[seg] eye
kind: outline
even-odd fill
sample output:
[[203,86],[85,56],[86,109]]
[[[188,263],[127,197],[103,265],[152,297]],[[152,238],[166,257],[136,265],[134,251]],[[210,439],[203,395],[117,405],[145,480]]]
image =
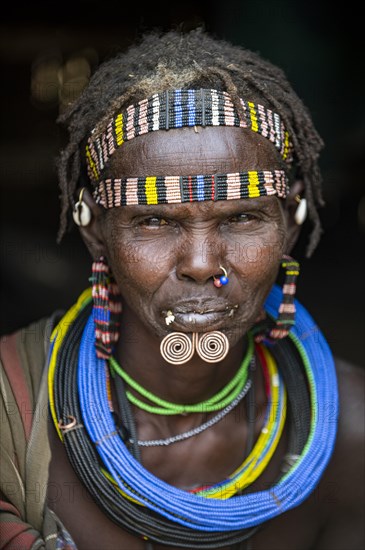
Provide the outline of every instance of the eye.
[[139,221],[139,225],[146,227],[161,227],[167,225],[168,225],[168,221],[166,219],[156,216],[150,216],[152,217],[144,218],[145,219]]
[[247,223],[258,220],[258,217],[252,214],[244,213],[240,213],[238,214],[233,216],[228,219],[229,223]]

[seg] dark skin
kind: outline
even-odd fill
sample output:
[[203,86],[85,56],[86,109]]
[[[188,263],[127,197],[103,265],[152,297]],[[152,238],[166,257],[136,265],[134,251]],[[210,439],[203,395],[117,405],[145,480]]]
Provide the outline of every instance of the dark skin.
[[[295,182],[286,201],[271,196],[245,200],[150,206],[131,206],[102,211],[87,192],[83,196],[94,214],[90,225],[80,230],[93,258],[106,256],[122,294],[123,305],[121,338],[116,351],[116,357],[125,370],[147,389],[165,399],[179,403],[197,403],[210,397],[229,381],[240,366],[246,345],[245,334],[260,314],[265,299],[276,279],[282,254],[289,253],[300,231],[293,218],[296,206],[294,196],[302,191],[301,182]],[[363,448],[360,428],[363,380],[361,370],[338,363],[341,412],[337,442],[332,459],[316,490],[298,507],[273,519],[254,535],[252,542],[254,550],[279,550],[307,549],[328,550],[359,549],[363,547],[361,514],[363,510]],[[110,177],[217,173],[282,168],[273,146],[259,135],[241,129],[220,127],[154,132],[133,140],[117,150],[110,162]],[[146,469],[171,484],[184,490],[221,481],[242,463],[248,429],[244,401],[222,421],[200,435],[167,447],[142,448],[142,463]],[[144,549],[144,543],[112,523],[94,503],[76,476],[51,424],[50,427],[52,455],[50,481],[64,488],[56,499],[49,494],[48,503],[68,528],[79,550]],[[230,341],[230,351],[224,360],[216,364],[205,363],[196,355],[186,364],[174,367],[164,361],[159,350],[161,339],[173,330],[189,333],[222,330]],[[139,439],[165,438],[198,426],[215,413],[166,416],[156,415],[134,408]],[[266,490],[279,474],[282,459],[286,451],[287,433],[285,428],[278,447],[265,472],[250,487],[250,491]],[[257,438],[263,425],[266,400],[261,370],[257,369],[255,375],[256,419],[254,429]],[[168,327],[165,322],[166,311],[182,304],[188,312],[196,311],[194,324],[184,314]],[[227,269],[230,281],[227,286],[217,289],[213,284],[213,276],[221,275],[220,264]],[[153,544],[156,549],[170,547]],[[214,309],[213,316],[205,312]]]

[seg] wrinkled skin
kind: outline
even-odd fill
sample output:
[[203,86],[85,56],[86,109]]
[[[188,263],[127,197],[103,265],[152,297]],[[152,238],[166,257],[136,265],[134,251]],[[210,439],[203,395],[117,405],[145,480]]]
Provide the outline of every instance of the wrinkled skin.
[[[299,231],[293,219],[296,204],[293,197],[302,190],[300,182],[295,182],[286,201],[272,196],[246,200],[151,206],[131,206],[102,211],[86,192],[84,198],[93,211],[92,224],[80,230],[93,258],[106,257],[122,294],[123,307],[121,336],[116,353],[117,359],[138,382],[161,397],[178,403],[192,403],[207,399],[231,379],[241,363],[246,344],[246,333],[260,314],[264,301],[277,277],[282,254],[290,252]],[[342,364],[338,364],[342,416],[334,455],[316,491],[299,507],[274,519],[255,535],[250,543],[255,550],[279,550],[309,549],[328,550],[359,549],[363,546],[361,520],[362,457],[358,422],[361,417],[361,370]],[[163,131],[151,133],[132,140],[116,151],[109,164],[109,177],[225,173],[248,170],[281,169],[281,163],[273,146],[259,135],[241,129],[220,127]],[[146,468],[168,483],[184,489],[219,481],[234,471],[242,462],[248,432],[245,405],[241,404],[222,421],[200,435],[165,448],[155,447],[142,449],[142,462]],[[68,487],[58,499],[48,498],[49,505],[65,523],[80,550],[101,549],[143,550],[144,543],[120,529],[106,518],[79,483],[61,445],[50,426],[53,455],[50,470],[50,480]],[[185,365],[173,366],[162,360],[159,349],[161,339],[173,330],[189,333],[222,330],[230,341],[230,351],[224,360],[216,364],[205,363],[196,355]],[[193,428],[207,419],[209,415],[194,414],[166,417],[134,409],[140,439],[164,438]],[[277,449],[267,469],[249,489],[257,491],[266,489],[278,476],[287,441],[286,428]],[[254,430],[257,437],[263,424],[266,401],[262,376],[259,368],[255,375],[256,420]],[[195,313],[195,324],[183,315],[168,327],[165,322],[166,312],[180,309]],[[228,271],[229,284],[218,289],[213,284],[213,276],[221,275],[220,264]],[[157,544],[153,548],[168,548]]]
[[[210,395],[231,377],[242,359],[243,336],[254,323],[260,313],[263,303],[277,276],[283,252],[289,252],[290,240],[297,229],[293,223],[284,204],[275,196],[244,200],[149,206],[133,206],[111,209],[104,215],[94,208],[95,224],[81,230],[93,257],[106,256],[123,297],[122,327],[132,327],[121,331],[121,339],[117,355],[126,369],[132,371],[137,380],[165,398],[181,402],[187,399],[194,402]],[[163,174],[170,175],[210,173],[224,173],[268,168],[279,169],[281,165],[278,155],[268,140],[250,131],[222,127],[201,129],[197,133],[191,128],[152,133],[133,140],[117,150],[110,162],[110,177]],[[159,347],[161,339],[174,329],[189,333],[195,331],[222,330],[229,338],[231,350],[225,362],[216,367],[203,362],[195,355],[192,361],[174,370],[160,358]],[[168,327],[165,322],[166,311],[191,303],[190,310],[222,309],[226,312],[215,320],[198,326],[174,323]],[[213,276],[223,274],[218,265],[223,265],[229,274],[229,285],[218,289],[213,284]],[[141,352],[150,349],[148,367]],[[204,378],[198,387],[197,372]],[[186,378],[186,388],[181,382],[182,372]],[[176,374],[182,389],[174,382]],[[287,202],[293,201],[294,189]]]

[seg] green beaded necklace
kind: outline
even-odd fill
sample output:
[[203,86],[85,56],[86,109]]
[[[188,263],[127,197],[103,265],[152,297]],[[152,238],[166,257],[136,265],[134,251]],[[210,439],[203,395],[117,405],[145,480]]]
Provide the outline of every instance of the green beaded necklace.
[[176,404],[162,399],[145,389],[126,373],[114,358],[110,356],[109,363],[113,374],[117,374],[132,388],[142,396],[157,406],[147,404],[136,397],[130,391],[126,391],[127,398],[132,403],[142,409],[153,414],[170,415],[203,412],[213,412],[224,408],[236,398],[242,390],[246,383],[248,375],[248,368],[254,351],[253,336],[248,332],[248,347],[247,352],[238,371],[228,384],[212,397],[202,402],[190,405],[186,404]]

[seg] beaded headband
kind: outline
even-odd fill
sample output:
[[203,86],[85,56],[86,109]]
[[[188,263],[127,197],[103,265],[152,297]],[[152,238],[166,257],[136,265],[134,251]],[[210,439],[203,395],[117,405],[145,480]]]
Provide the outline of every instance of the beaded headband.
[[211,200],[226,200],[252,198],[262,196],[276,195],[284,198],[287,194],[287,178],[285,172],[281,170],[275,171],[251,171],[227,174],[183,176],[157,176],[114,179],[107,179],[99,182],[94,191],[94,197],[97,203],[106,208],[128,205],[144,204],[143,205],[176,203]]
[[240,100],[244,115],[244,119],[238,113],[229,95],[225,92],[210,89],[188,90],[177,89],[156,94],[133,105],[111,118],[104,133],[97,137],[93,138],[94,129],[87,143],[86,150],[86,155],[89,178],[93,181],[98,180],[106,164],[117,148],[121,146],[124,142],[152,131],[185,127],[203,126],[231,126],[251,129],[271,141],[287,163],[292,161],[292,145],[282,120],[278,114],[263,106],[249,101]]

